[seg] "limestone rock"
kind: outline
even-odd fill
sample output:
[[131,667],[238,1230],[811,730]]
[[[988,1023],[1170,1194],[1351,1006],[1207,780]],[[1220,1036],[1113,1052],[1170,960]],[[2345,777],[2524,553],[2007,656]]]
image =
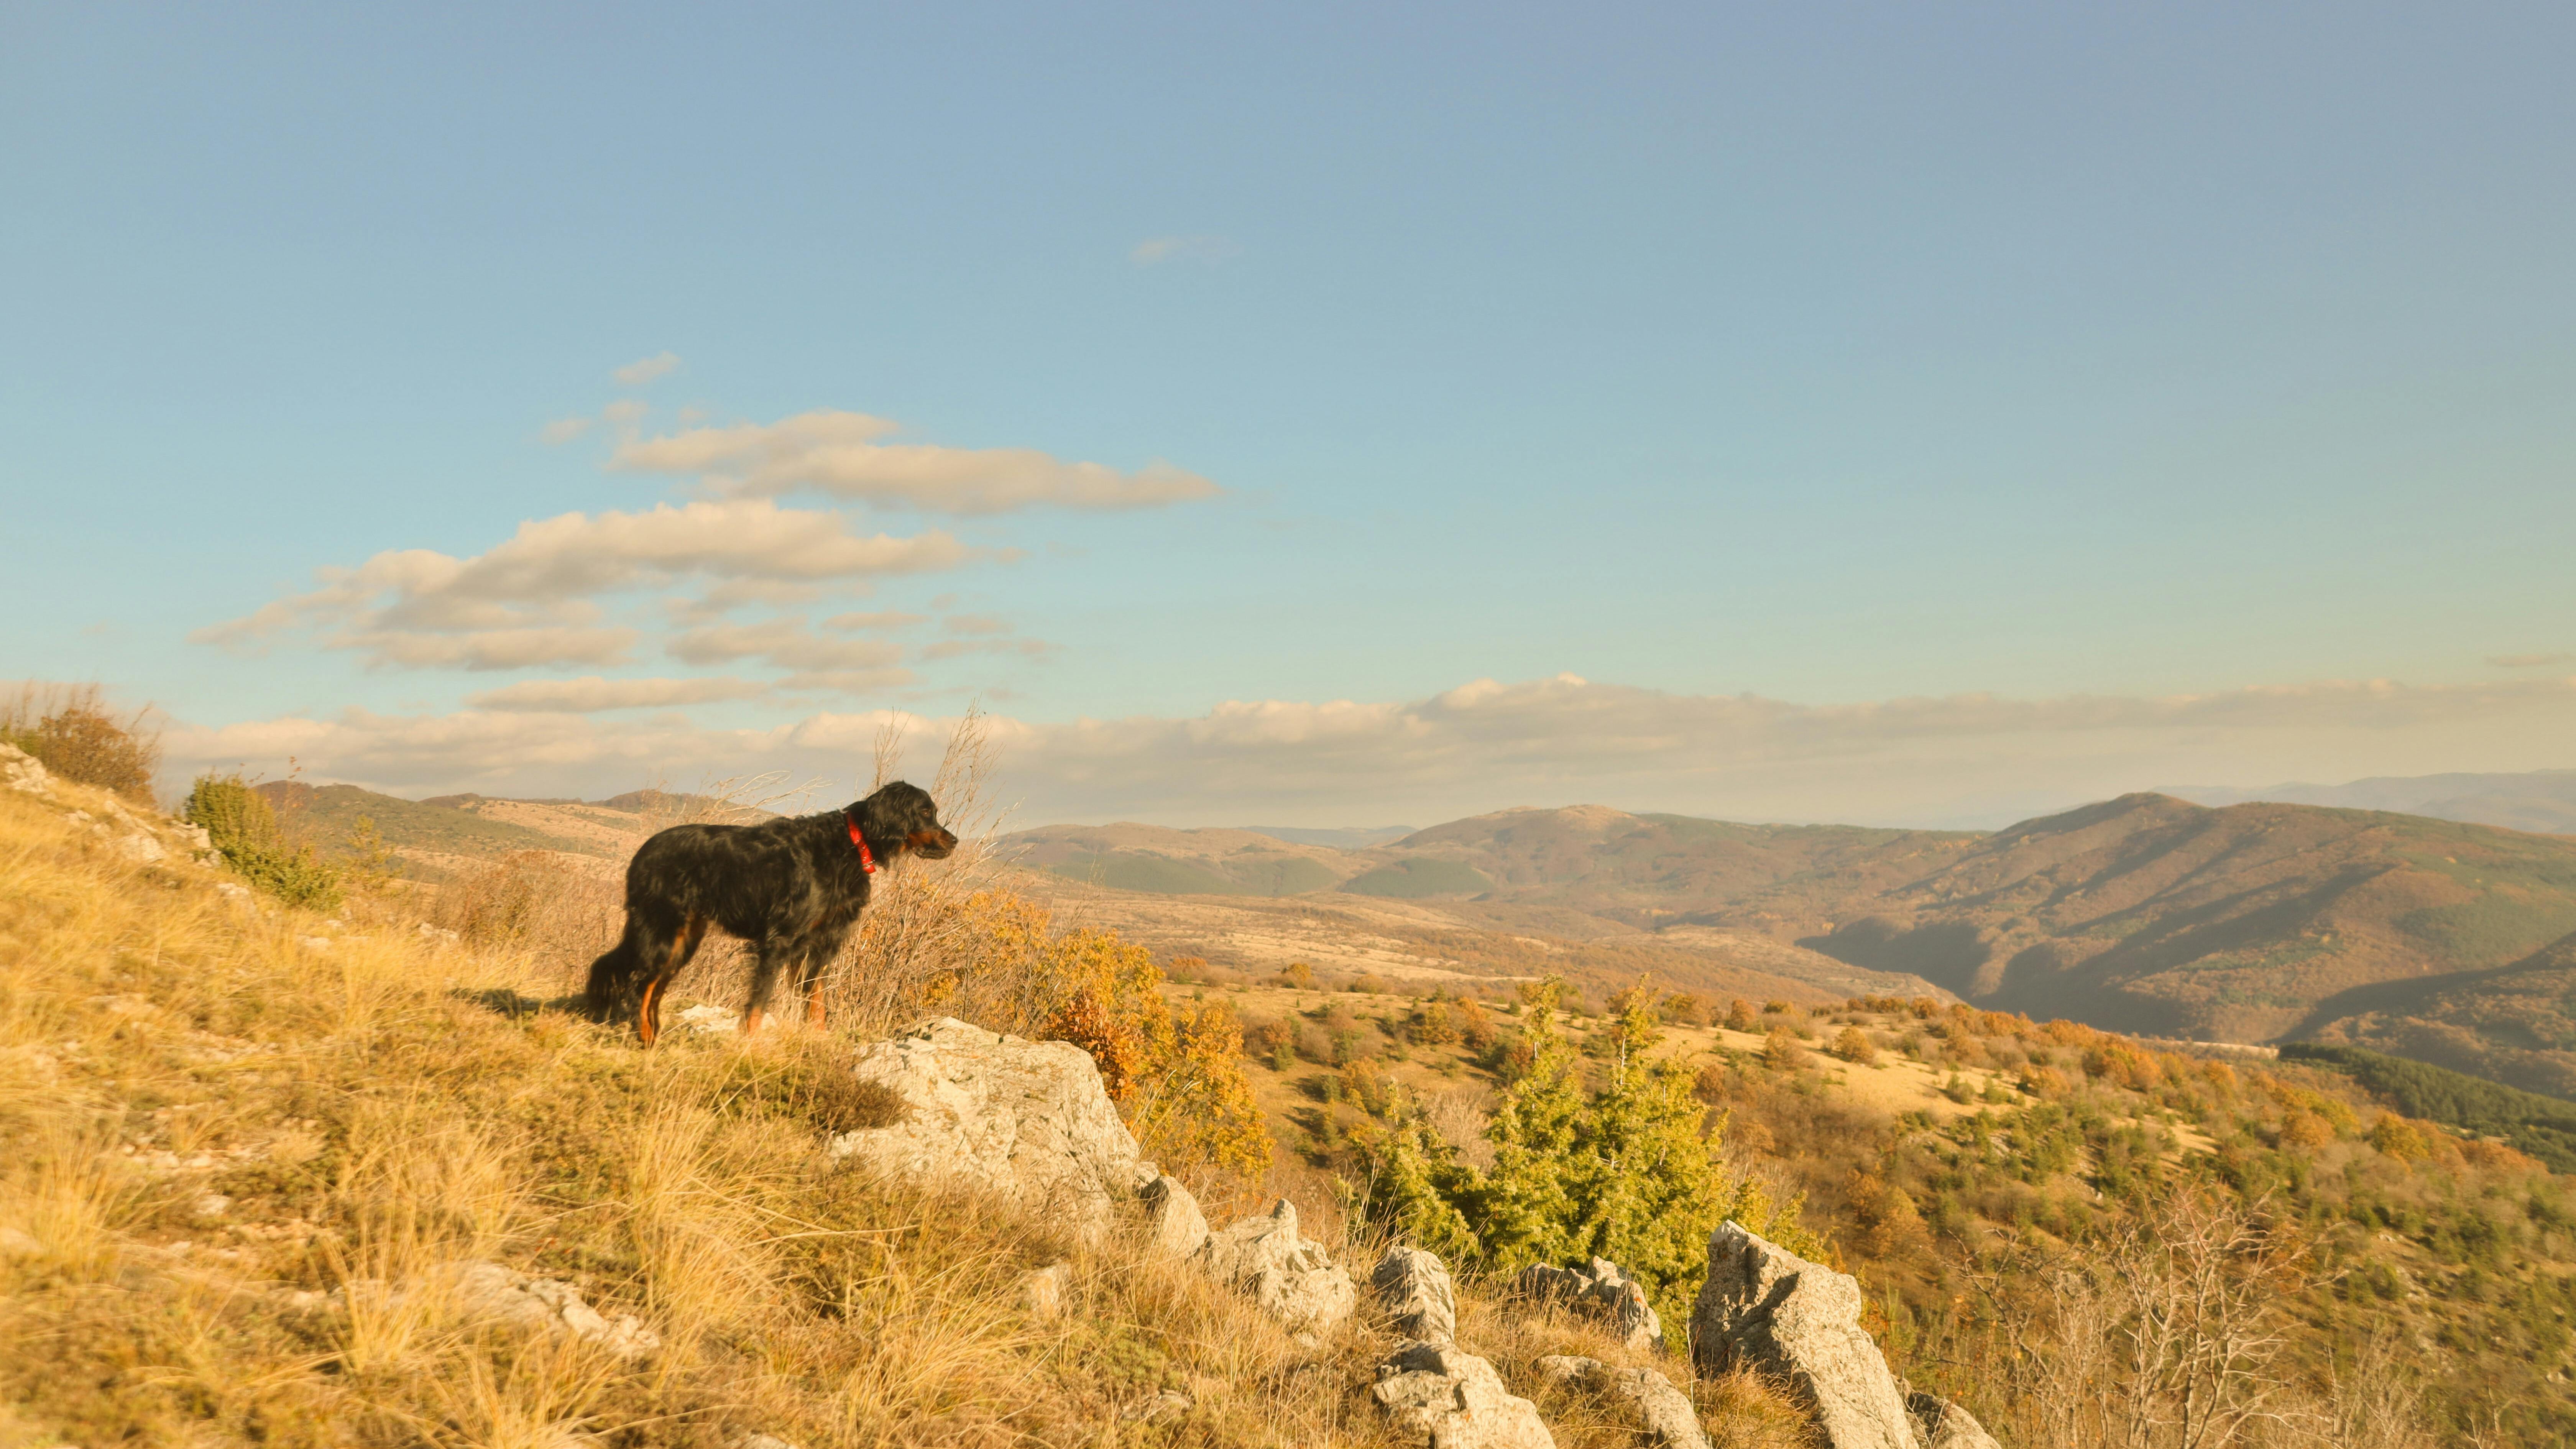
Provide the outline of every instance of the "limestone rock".
[[1708,1277],[1695,1305],[1691,1325],[1695,1367],[1710,1375],[1746,1365],[1785,1382],[1807,1403],[1812,1420],[1832,1449],[1918,1449],[1903,1399],[1878,1347],[1858,1324],[1865,1299],[1855,1278],[1806,1260],[1729,1221],[1710,1236]]
[[722,1006],[710,1003],[700,1003],[689,1007],[676,1014],[680,1024],[701,1034],[718,1034],[736,1032],[740,1023],[739,1013]]
[[1510,1395],[1488,1361],[1449,1346],[1408,1340],[1381,1364],[1371,1394],[1398,1429],[1431,1449],[1555,1449],[1552,1437],[1529,1400]]
[[1586,1390],[1617,1401],[1653,1449],[1710,1449],[1690,1399],[1663,1374],[1650,1368],[1618,1368],[1588,1357],[1550,1356],[1537,1360],[1537,1372],[1552,1383]]
[[1019,1295],[1022,1307],[1034,1318],[1043,1321],[1051,1321],[1063,1315],[1072,1280],[1071,1263],[1060,1262],[1025,1274],[1020,1279]]
[[1203,1214],[1193,1195],[1177,1179],[1157,1172],[1138,1192],[1148,1214],[1147,1245],[1157,1254],[1177,1259],[1187,1259],[1196,1255],[1208,1240],[1209,1230]]
[[1567,1269],[1541,1264],[1526,1268],[1514,1281],[1514,1294],[1534,1301],[1562,1303],[1574,1311],[1606,1322],[1629,1349],[1661,1349],[1664,1344],[1663,1328],[1642,1287],[1610,1261],[1594,1257],[1586,1268]]
[[1927,1393],[1909,1390],[1904,1395],[1905,1407],[1926,1449],[2000,1449],[2000,1445],[1965,1408],[1952,1401]]
[[831,1140],[830,1155],[893,1176],[961,1178],[1032,1209],[1055,1214],[1093,1231],[1106,1225],[1114,1202],[1130,1192],[1139,1155],[1135,1141],[1119,1118],[1090,1055],[1068,1042],[1035,1043],[985,1030],[953,1018],[939,1018],[862,1049],[853,1069],[860,1078],[887,1086],[908,1108],[901,1121],[841,1134]]
[[1356,1290],[1347,1271],[1334,1264],[1322,1246],[1302,1238],[1294,1205],[1280,1198],[1269,1213],[1244,1219],[1209,1235],[1198,1257],[1210,1276],[1237,1289],[1290,1331],[1320,1333],[1350,1317],[1356,1306]]
[[1402,1246],[1391,1246],[1372,1271],[1371,1282],[1382,1307],[1391,1315],[1394,1331],[1409,1339],[1444,1345],[1455,1341],[1456,1313],[1452,1280],[1440,1258],[1424,1250]]
[[589,1305],[569,1282],[536,1277],[493,1262],[469,1260],[444,1265],[439,1274],[454,1303],[468,1316],[504,1321],[533,1329],[566,1331],[583,1340],[599,1343],[620,1358],[636,1358],[660,1348],[660,1337],[631,1314],[611,1320]]
[[51,797],[51,774],[31,755],[11,744],[0,742],[0,786],[41,797]]

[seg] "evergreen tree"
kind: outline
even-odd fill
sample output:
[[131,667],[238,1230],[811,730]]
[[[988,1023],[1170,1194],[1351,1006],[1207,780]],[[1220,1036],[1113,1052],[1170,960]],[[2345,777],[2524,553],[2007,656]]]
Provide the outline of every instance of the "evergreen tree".
[[1803,1255],[1823,1257],[1828,1248],[1798,1223],[1799,1199],[1774,1199],[1749,1175],[1730,1181],[1717,1159],[1724,1121],[1710,1131],[1688,1068],[1650,1054],[1662,1036],[1652,993],[1641,985],[1616,998],[1599,1091],[1586,1094],[1577,1051],[1557,1025],[1563,983],[1552,980],[1524,989],[1521,1040],[1530,1069],[1502,1093],[1485,1134],[1495,1148],[1492,1167],[1480,1172],[1423,1121],[1405,1122],[1355,1142],[1370,1154],[1373,1171],[1367,1214],[1399,1236],[1475,1270],[1504,1276],[1534,1263],[1571,1264],[1596,1256],[1611,1259],[1646,1286],[1659,1314],[1679,1323],[1705,1274],[1707,1236],[1729,1218]]

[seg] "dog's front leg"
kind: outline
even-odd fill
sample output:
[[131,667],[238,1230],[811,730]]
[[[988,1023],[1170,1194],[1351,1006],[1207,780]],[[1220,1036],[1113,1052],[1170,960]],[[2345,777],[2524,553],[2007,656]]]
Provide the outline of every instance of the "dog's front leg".
[[743,1019],[742,1032],[746,1036],[757,1033],[764,1023],[779,974],[792,952],[789,943],[770,935],[756,944],[755,963],[751,988]]

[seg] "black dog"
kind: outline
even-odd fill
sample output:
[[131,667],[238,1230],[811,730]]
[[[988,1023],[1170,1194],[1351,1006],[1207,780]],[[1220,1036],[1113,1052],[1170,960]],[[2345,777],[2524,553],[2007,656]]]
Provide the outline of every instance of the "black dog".
[[934,800],[923,790],[898,780],[838,812],[776,820],[755,826],[680,825],[656,833],[639,847],[627,871],[625,934],[591,966],[586,993],[590,1009],[605,1020],[633,1020],[644,1044],[657,1040],[663,991],[694,956],[710,923],[753,945],[757,961],[742,1030],[747,1034],[760,1028],[781,967],[793,966],[811,1024],[822,1025],[821,976],[869,901],[871,874],[907,851],[933,860],[951,855],[958,839],[938,821]]

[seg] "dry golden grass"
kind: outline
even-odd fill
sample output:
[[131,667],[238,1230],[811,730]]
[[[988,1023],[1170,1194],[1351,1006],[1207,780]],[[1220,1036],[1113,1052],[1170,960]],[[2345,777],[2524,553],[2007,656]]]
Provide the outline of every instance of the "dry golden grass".
[[[1081,1444],[1368,1445],[1386,1441],[1365,1389],[1388,1338],[1364,1322],[1306,1347],[1189,1269],[1144,1260],[1124,1234],[1089,1243],[940,1185],[888,1183],[826,1169],[820,1141],[883,1107],[844,1086],[847,1037],[791,1031],[752,1041],[679,1032],[656,1051],[537,1002],[560,986],[559,967],[522,945],[483,949],[352,916],[353,924],[223,896],[199,867],[136,867],[35,800],[0,792],[0,1204],[0,1428],[4,1443],[525,1446],[732,1446],[752,1432],[826,1446]],[[442,1292],[442,1267],[482,1259],[573,1282],[603,1313],[637,1313],[665,1342],[658,1354],[624,1361],[589,1343],[479,1323]],[[1525,1324],[1470,1299],[1470,1339],[1519,1384],[1537,1352],[1619,1353],[1569,1324]],[[1776,1401],[1725,1384],[1699,1386],[1721,1443],[1775,1445]],[[1042,1316],[1021,1292],[1030,1271],[1070,1264],[1064,1312]],[[1128,1422],[1121,1412],[1166,1388],[1196,1402],[1175,1422]],[[1563,1443],[1619,1443],[1611,1431],[1575,1428]]]

